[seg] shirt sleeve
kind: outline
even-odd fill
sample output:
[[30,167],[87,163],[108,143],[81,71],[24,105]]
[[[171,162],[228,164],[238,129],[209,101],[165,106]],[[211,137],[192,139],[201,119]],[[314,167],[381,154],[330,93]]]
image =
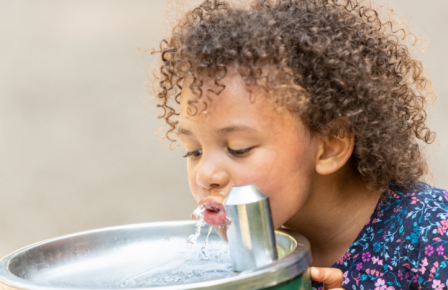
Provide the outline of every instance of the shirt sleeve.
[[448,254],[448,195],[446,191],[438,190],[434,189],[420,201],[421,210],[417,216],[419,218],[413,223],[419,235],[419,247],[417,268],[412,269],[414,273],[411,285],[411,289],[434,289],[438,290],[447,289],[448,283],[448,270],[447,266]]

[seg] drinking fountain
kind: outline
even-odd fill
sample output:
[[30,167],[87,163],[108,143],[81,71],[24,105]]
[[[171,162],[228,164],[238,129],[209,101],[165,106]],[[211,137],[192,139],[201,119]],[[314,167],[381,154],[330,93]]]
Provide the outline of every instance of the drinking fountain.
[[43,241],[18,250],[0,260],[0,290],[111,289],[148,289],[157,290],[192,289],[264,289],[275,290],[300,289],[306,290],[311,289],[308,269],[311,264],[310,246],[307,240],[300,234],[283,229],[274,231],[269,204],[269,199],[257,186],[252,184],[232,188],[223,203],[230,221],[230,225],[227,232],[228,243],[221,239],[215,230],[210,234],[207,246],[203,249],[205,236],[209,230],[204,226],[201,230],[202,234],[195,244],[187,244],[187,237],[195,231],[195,221],[179,221],[147,223],[112,227],[77,233]]

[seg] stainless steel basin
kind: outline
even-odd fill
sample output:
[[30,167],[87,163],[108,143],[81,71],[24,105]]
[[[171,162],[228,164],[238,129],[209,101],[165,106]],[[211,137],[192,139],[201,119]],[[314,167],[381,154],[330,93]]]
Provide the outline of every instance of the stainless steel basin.
[[207,227],[202,228],[202,234],[195,245],[191,245],[186,242],[187,237],[194,232],[194,221],[177,221],[140,224],[114,227],[78,233],[44,241],[21,249],[7,256],[0,261],[0,290],[21,289],[142,289],[146,288],[164,290],[175,289],[261,289],[280,284],[302,274],[311,264],[308,241],[300,235],[284,231],[276,231],[276,239],[280,259],[268,266],[256,270],[237,273],[232,272],[227,244],[213,230],[205,250],[206,256],[202,253]]

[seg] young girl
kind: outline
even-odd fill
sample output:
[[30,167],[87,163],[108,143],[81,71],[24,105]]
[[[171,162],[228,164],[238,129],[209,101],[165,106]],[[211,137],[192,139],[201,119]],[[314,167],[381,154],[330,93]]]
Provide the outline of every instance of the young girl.
[[[274,226],[287,228],[301,233],[310,240],[313,259],[312,278],[315,287],[354,289],[446,289],[448,274],[447,263],[448,193],[419,181],[426,175],[426,162],[421,153],[421,144],[433,142],[435,136],[425,125],[426,115],[425,108],[430,82],[424,77],[421,63],[412,57],[405,42],[413,36],[403,29],[396,29],[391,19],[386,21],[377,11],[357,0],[255,0],[245,7],[218,1],[207,0],[184,16],[174,29],[170,37],[162,42],[158,101],[168,127],[167,138],[173,142],[179,137],[186,149],[190,188],[196,200],[206,206],[205,219],[208,224],[217,226],[227,222],[222,201],[232,186],[245,183],[255,183],[270,196]],[[221,234],[225,239],[225,230],[220,229]]]

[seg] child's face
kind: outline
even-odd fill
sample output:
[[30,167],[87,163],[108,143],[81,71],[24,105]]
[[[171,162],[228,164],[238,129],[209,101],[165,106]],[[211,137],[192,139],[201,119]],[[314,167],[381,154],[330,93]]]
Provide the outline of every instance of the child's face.
[[[189,154],[187,164],[190,188],[197,202],[207,207],[204,217],[208,224],[219,225],[225,223],[225,213],[222,209],[221,203],[225,196],[234,185],[256,183],[270,198],[274,227],[279,227],[295,214],[304,204],[309,197],[315,172],[316,138],[312,137],[301,122],[284,109],[275,111],[268,98],[255,88],[252,92],[252,100],[239,74],[230,74],[221,81],[227,86],[218,97],[206,90],[210,88],[215,90],[219,88],[209,86],[214,82],[204,82],[202,99],[208,104],[205,112],[202,104],[198,103],[199,113],[193,116],[188,113],[188,101],[197,99],[189,87],[190,83],[186,81],[182,89],[179,136]],[[259,97],[254,100],[254,95]]]

